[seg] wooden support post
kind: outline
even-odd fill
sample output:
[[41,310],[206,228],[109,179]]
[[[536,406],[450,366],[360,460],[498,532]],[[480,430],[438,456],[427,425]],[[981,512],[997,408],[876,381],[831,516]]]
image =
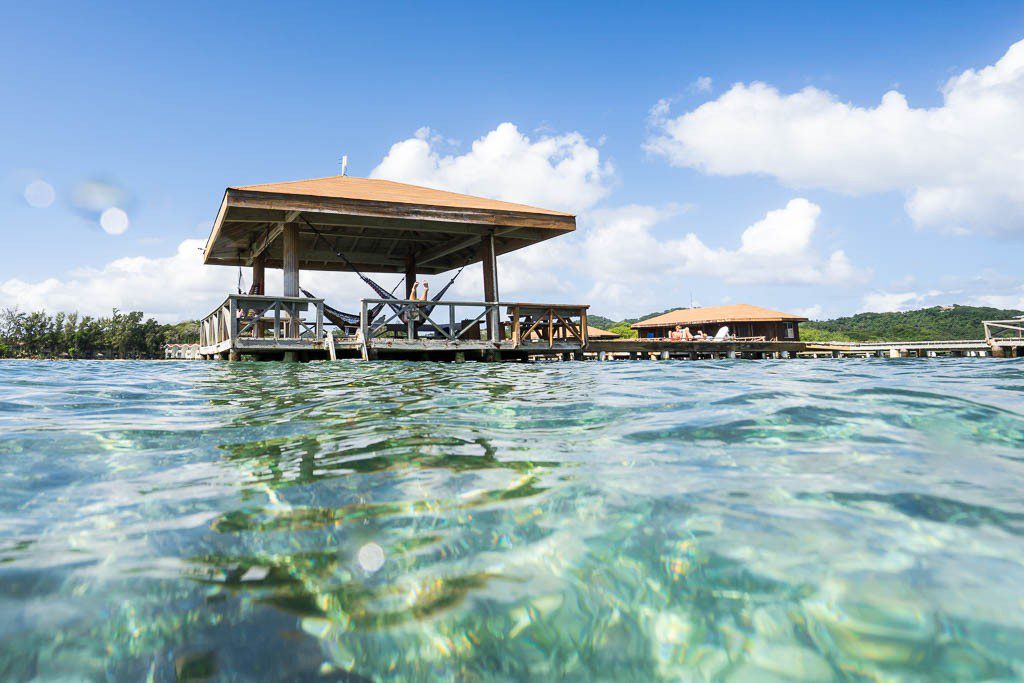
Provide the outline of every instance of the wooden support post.
[[266,293],[265,286],[265,252],[262,252],[254,258],[252,266],[252,285],[253,293],[257,295],[263,295]]
[[497,271],[494,238],[493,232],[484,237],[481,243],[480,255],[483,269],[483,278],[484,300],[488,302],[498,301]]
[[287,297],[298,297],[300,293],[299,268],[299,229],[297,224],[289,223],[284,226],[282,236],[283,253],[282,260],[284,274],[283,283],[283,295]]
[[232,362],[236,362],[240,361],[240,355],[239,351],[235,349],[230,349],[228,355],[228,360]]
[[[484,302],[498,302],[497,267],[493,231],[483,238],[480,251],[483,273],[483,280]],[[499,323],[499,316],[497,308],[488,311],[486,316],[488,332],[488,336],[491,341],[498,341],[499,337],[497,327]]]
[[607,357],[605,351],[599,351],[598,354],[598,361],[605,361]]
[[[297,224],[287,223],[283,227],[282,238],[283,295],[287,297],[298,297],[300,293],[299,266],[299,229]],[[291,338],[299,337],[300,322],[294,319],[294,308],[290,313],[285,336]]]
[[665,350],[667,351],[662,351],[660,354],[660,359],[663,360],[668,360],[670,359],[670,355],[669,351]]
[[405,294],[403,298],[412,298],[412,292],[417,280],[417,264],[415,255],[410,254],[406,259],[405,264]]

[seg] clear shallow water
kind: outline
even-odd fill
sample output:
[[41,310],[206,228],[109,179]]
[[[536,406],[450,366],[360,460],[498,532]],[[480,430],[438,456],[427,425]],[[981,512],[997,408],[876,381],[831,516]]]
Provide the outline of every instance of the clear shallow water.
[[1024,677],[1024,364],[993,359],[835,360],[510,364],[0,362],[0,680],[558,680],[1012,680]]

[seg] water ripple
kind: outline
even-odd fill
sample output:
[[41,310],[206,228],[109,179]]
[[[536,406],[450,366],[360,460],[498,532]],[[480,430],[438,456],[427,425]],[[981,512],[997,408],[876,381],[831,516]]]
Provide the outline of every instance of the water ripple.
[[1024,407],[1024,365],[997,359],[826,360],[519,364],[87,362],[0,362],[0,680],[187,680],[207,675],[226,680],[968,680],[1024,678]]

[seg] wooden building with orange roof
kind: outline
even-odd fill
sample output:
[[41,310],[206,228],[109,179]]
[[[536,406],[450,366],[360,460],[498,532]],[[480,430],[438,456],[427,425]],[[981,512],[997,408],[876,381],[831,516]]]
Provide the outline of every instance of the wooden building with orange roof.
[[756,341],[799,341],[799,323],[808,321],[806,317],[746,304],[677,309],[633,324],[632,328],[638,331],[640,338],[668,338],[671,331],[678,326],[689,329],[694,336],[701,332],[713,338],[723,326],[727,326],[731,337]]

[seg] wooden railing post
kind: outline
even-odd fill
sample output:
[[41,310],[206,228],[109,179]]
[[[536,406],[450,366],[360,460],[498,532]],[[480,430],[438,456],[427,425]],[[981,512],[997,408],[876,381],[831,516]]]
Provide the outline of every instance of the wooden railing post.
[[517,347],[521,344],[521,327],[520,308],[518,304],[517,304],[512,308],[513,312],[512,318],[513,322],[513,344]]
[[232,350],[235,346],[235,342],[237,333],[237,299],[231,294],[228,301],[228,337]]
[[360,329],[361,329],[364,342],[368,342],[369,338],[369,325],[371,321],[368,320],[368,303],[365,299],[361,301],[360,320]]
[[321,300],[316,303],[316,340],[319,340],[323,338],[323,301]]

